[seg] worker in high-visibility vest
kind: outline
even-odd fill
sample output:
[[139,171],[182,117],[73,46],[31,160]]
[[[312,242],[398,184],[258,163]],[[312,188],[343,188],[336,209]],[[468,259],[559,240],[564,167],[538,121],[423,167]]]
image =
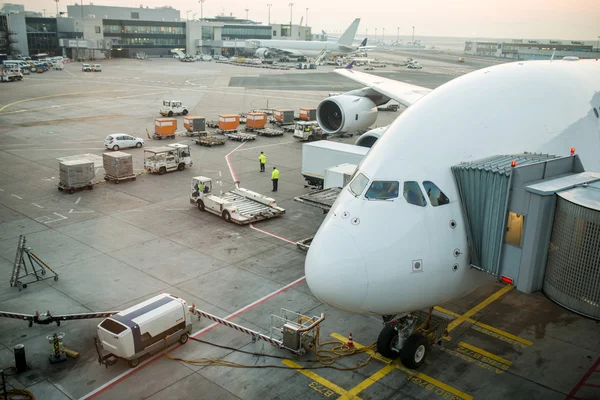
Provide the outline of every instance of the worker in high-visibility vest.
[[264,152],[261,152],[260,157],[259,155],[260,168],[260,172],[265,172],[266,158],[266,154],[265,156]]
[[196,185],[196,192],[197,190],[196,196],[200,196],[198,195],[203,192],[204,186],[201,182],[198,182]]
[[276,167],[273,167],[272,178],[271,177],[273,184],[273,192],[276,192],[278,188],[278,181],[280,173],[279,172]]

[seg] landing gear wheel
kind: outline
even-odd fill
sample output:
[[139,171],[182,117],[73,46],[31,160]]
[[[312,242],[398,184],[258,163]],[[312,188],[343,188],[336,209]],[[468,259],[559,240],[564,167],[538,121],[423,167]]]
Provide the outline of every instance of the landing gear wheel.
[[230,213],[226,210],[222,212],[222,218],[227,222],[231,222],[231,217]]
[[186,109],[184,109],[182,113],[184,116],[188,114],[188,110]]
[[188,341],[189,337],[188,333],[184,333],[180,336],[179,341],[179,343],[184,344]]
[[412,334],[406,341],[402,349],[400,357],[403,365],[410,369],[417,369],[424,363],[428,350],[428,346],[429,344],[426,338],[420,334]]
[[205,207],[203,202],[202,200],[198,200],[197,205],[197,206],[200,212],[201,211],[205,211]]
[[114,151],[118,151],[119,149],[119,147],[120,146],[116,145],[112,147],[113,152]]
[[139,364],[139,360],[138,358],[134,358],[134,359],[128,361],[129,365],[131,368],[135,368]]
[[398,332],[391,325],[386,325],[382,330],[379,335],[377,341],[377,352],[383,356],[387,358],[392,360],[397,359],[401,354],[397,351],[393,350],[398,342]]
[[162,174],[166,173],[166,167],[160,167],[159,172],[158,171],[159,175],[164,175]]
[[178,171],[183,171],[185,169],[185,165],[184,163],[180,163],[178,166]]

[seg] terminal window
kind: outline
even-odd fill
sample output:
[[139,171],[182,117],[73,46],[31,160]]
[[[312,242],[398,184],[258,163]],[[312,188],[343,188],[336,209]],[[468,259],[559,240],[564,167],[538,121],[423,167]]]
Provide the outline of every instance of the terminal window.
[[521,243],[523,230],[524,220],[524,215],[512,212],[508,212],[508,217],[506,231],[505,242],[513,245],[521,248]]

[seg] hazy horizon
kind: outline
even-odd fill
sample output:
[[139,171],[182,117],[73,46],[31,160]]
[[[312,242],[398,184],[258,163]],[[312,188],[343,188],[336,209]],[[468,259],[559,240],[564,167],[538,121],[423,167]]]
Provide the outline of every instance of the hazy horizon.
[[[292,16],[294,24],[298,24],[303,16],[305,25],[308,7],[308,25],[312,27],[313,33],[320,33],[322,29],[331,34],[338,34],[344,31],[354,18],[362,18],[357,35],[362,37],[368,29],[369,37],[374,37],[376,27],[379,38],[385,29],[386,37],[395,37],[400,27],[400,36],[410,36],[415,25],[415,37],[498,38],[551,39],[596,41],[600,33],[600,8],[595,1],[587,0],[576,0],[569,2],[530,0],[526,2],[511,0],[487,3],[474,0],[462,0],[460,4],[434,0],[426,4],[414,2],[403,4],[400,8],[397,1],[384,0],[377,3],[377,7],[370,7],[361,2],[351,2],[340,0],[330,0],[325,7],[315,0],[306,0],[301,3],[295,3]],[[266,24],[268,20],[267,1],[249,0],[230,0],[225,6],[213,0],[206,0],[203,6],[204,17],[213,17],[222,13],[244,19],[248,8],[248,18]],[[83,1],[84,5],[92,3],[97,6],[146,7],[156,8],[164,6],[165,2],[161,0],[149,0],[137,2],[125,2],[117,0]],[[15,1],[1,3],[23,4],[27,11],[45,12],[45,16],[53,16],[57,13],[55,0],[28,0],[23,2]],[[271,23],[290,23],[290,2],[279,3],[273,2],[271,9]],[[200,18],[200,5],[198,0],[182,0],[171,6],[179,10],[184,21],[186,16]],[[74,0],[58,2],[59,11],[66,12],[66,6],[77,4]]]

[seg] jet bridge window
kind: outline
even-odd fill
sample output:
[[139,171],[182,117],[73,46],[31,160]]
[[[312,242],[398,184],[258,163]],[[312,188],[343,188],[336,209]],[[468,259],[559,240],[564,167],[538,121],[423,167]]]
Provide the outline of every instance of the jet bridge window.
[[423,185],[431,203],[435,207],[447,204],[449,204],[449,199],[433,182],[429,181],[423,181]]
[[369,181],[367,177],[361,173],[357,175],[355,179],[351,182],[349,186],[349,190],[356,196],[358,196],[363,192]]
[[404,183],[403,194],[407,202],[411,204],[423,207],[427,205],[425,197],[422,192],[421,188],[419,186],[418,182],[414,181],[408,181]]
[[368,199],[377,200],[387,200],[397,198],[399,194],[399,182],[395,181],[373,181],[373,182],[364,196]]

